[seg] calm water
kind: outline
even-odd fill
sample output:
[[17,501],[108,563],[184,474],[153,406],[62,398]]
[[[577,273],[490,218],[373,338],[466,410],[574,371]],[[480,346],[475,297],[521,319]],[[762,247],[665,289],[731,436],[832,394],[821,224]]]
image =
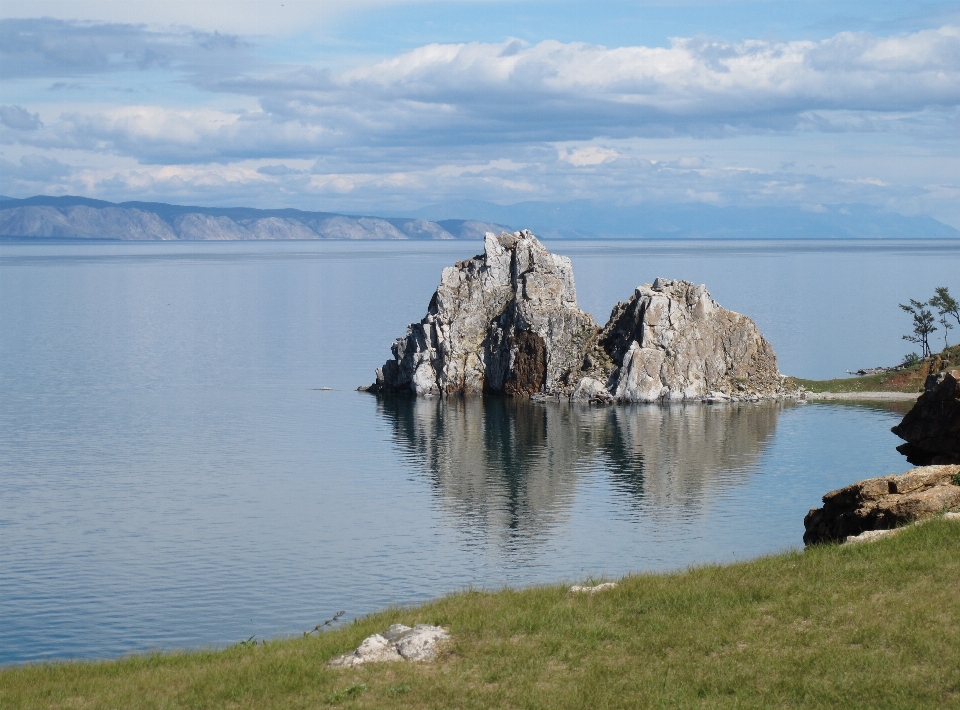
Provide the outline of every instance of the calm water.
[[[352,390],[370,381],[393,339],[423,313],[443,266],[476,253],[476,243],[6,244],[0,244],[0,664],[58,657],[108,657],[141,650],[224,645],[244,638],[298,634],[342,608],[352,617],[394,603],[412,603],[465,587],[519,586],[742,558],[801,545],[803,515],[824,492],[863,477],[905,470],[889,428],[901,415],[885,408],[833,404],[600,408],[505,401],[379,399]],[[928,297],[937,284],[960,291],[960,243],[686,243],[559,242],[550,247],[573,258],[581,304],[603,323],[614,302],[657,275],[706,283],[720,304],[752,316],[776,348],[783,372],[810,377],[838,376],[846,369],[898,361],[909,348],[899,338],[908,325],[896,302]]]

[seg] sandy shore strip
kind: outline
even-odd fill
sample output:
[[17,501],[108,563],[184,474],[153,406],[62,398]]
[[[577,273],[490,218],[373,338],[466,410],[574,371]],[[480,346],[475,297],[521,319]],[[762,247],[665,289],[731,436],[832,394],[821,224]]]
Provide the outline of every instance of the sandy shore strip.
[[911,401],[915,400],[920,396],[921,392],[897,392],[875,391],[854,392],[832,393],[828,392],[818,393],[808,391],[803,393],[801,399],[812,400],[890,400]]

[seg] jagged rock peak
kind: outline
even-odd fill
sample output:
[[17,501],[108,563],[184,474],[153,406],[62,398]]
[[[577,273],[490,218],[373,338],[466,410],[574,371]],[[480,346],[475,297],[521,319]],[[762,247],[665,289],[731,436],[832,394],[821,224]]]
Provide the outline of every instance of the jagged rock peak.
[[407,392],[419,395],[484,392],[523,395],[560,391],[581,362],[587,341],[599,331],[592,317],[578,308],[571,262],[568,258],[550,253],[530,231],[485,235],[484,253],[443,270],[440,285],[429,303],[427,315],[392,346],[393,357],[377,370],[377,380],[370,390],[380,392]]

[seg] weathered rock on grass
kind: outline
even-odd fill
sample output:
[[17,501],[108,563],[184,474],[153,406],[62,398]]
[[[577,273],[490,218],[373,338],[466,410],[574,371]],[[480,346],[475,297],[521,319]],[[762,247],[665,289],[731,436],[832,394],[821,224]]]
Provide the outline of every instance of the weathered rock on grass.
[[823,496],[823,507],[811,510],[804,519],[806,545],[843,540],[870,531],[891,529],[931,517],[947,510],[960,509],[960,486],[953,483],[960,474],[960,465],[937,465],[917,468],[902,474],[871,478],[831,492]]
[[929,376],[924,393],[913,407],[891,431],[907,442],[896,449],[904,454],[909,462],[916,465],[941,464],[960,464],[960,369]]
[[438,626],[419,624],[412,628],[401,624],[394,624],[381,634],[374,634],[366,638],[355,651],[341,655],[329,662],[329,667],[352,667],[369,663],[408,661],[430,661],[435,658],[438,643],[449,637],[447,630]]
[[592,402],[722,401],[770,398],[781,394],[783,378],[778,371],[774,351],[748,317],[721,308],[702,285],[661,279],[637,288],[631,299],[616,305],[606,326],[600,329],[590,315],[579,309],[570,259],[550,253],[529,231],[485,235],[485,253],[443,270],[441,283],[430,302],[427,315],[392,346],[393,357],[377,370],[376,382],[367,390],[420,395],[486,393],[514,396],[563,397]]

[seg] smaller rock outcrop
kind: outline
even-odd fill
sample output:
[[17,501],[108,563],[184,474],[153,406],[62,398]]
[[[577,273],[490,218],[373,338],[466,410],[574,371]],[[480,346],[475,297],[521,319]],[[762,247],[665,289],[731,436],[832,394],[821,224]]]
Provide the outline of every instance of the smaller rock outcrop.
[[870,531],[891,529],[931,517],[947,510],[960,509],[960,486],[955,483],[960,477],[960,465],[936,465],[917,468],[902,474],[871,478],[831,492],[823,496],[824,507],[810,510],[804,519],[805,533],[803,539],[806,545],[838,541]]
[[892,428],[892,432],[907,442],[897,448],[913,465],[946,464],[960,464],[960,369],[928,376],[925,393],[920,396],[913,408],[906,414],[900,424]]
[[591,383],[580,387],[587,399],[603,399],[605,395],[616,402],[641,402],[705,400],[714,402],[768,398],[781,392],[783,379],[778,370],[775,352],[750,318],[723,308],[712,299],[705,286],[689,282],[657,278],[653,283],[639,286],[630,299],[615,306],[608,322],[598,337],[593,351],[584,360],[610,363],[616,366],[608,376],[606,394]]
[[374,634],[366,638],[355,651],[341,655],[328,662],[330,667],[349,667],[378,662],[415,661],[429,661],[434,659],[438,643],[450,636],[443,627],[419,624],[412,628],[401,624],[394,624],[381,634]]

